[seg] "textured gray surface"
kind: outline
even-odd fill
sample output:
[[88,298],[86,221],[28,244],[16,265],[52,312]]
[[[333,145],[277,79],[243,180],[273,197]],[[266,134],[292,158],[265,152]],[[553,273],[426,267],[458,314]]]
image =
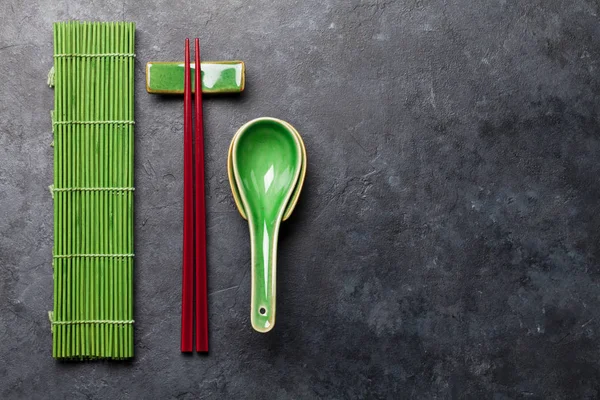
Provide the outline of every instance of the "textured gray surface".
[[[452,0],[324,0],[261,2],[257,0],[105,2],[84,6],[71,1],[1,1],[0,6],[0,362],[0,398],[334,398],[485,398],[566,399],[599,397],[600,164],[600,45],[599,2],[594,0]],[[47,188],[53,176],[49,111],[53,105],[53,92],[44,85],[52,60],[51,22],[68,19],[125,20],[137,21],[136,116],[136,359],[128,363],[59,363],[51,359],[51,337],[46,313],[52,305],[52,203]],[[144,65],[147,60],[180,60],[185,36],[201,36],[204,59],[241,59],[247,61],[247,92],[241,96],[205,100],[208,200],[211,355],[184,357],[179,352],[182,185],[182,100],[145,94]],[[266,336],[253,332],[249,323],[249,252],[247,227],[234,208],[227,181],[225,163],[228,143],[236,129],[249,119],[266,115],[287,119],[304,135],[309,161],[306,185],[295,215],[283,227],[279,255],[278,319],[276,329]]]

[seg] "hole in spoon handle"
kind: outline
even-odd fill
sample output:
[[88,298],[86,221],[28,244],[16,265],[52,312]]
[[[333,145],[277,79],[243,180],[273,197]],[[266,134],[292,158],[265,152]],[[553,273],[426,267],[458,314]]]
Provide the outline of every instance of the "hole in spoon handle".
[[264,333],[270,331],[273,327],[275,323],[275,315],[274,311],[275,309],[274,305],[268,304],[270,305],[265,305],[257,306],[253,307],[252,312],[252,324],[254,329],[259,332]]

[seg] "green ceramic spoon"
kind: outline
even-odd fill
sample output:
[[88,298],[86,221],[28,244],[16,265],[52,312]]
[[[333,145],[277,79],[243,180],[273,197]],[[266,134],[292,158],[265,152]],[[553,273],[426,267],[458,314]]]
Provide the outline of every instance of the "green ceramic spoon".
[[251,297],[251,320],[253,328],[260,332],[267,332],[272,329],[275,323],[276,297],[276,260],[278,233],[286,208],[292,198],[301,178],[304,161],[303,147],[295,130],[286,122],[272,118],[258,118],[247,123],[239,129],[233,139],[230,156],[230,160],[233,167],[233,177],[230,176],[231,185],[236,188],[248,221],[251,241],[252,292]]

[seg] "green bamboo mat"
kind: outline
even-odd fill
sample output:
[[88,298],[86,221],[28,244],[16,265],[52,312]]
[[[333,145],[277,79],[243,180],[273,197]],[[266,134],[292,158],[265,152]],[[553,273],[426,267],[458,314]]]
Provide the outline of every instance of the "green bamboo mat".
[[62,22],[54,24],[54,72],[50,80],[55,88],[55,107],[53,113],[54,155],[54,184],[51,188],[54,201],[54,305],[50,315],[53,337],[53,357],[82,359],[99,358],[121,359],[133,357],[133,242],[134,59],[135,23]]

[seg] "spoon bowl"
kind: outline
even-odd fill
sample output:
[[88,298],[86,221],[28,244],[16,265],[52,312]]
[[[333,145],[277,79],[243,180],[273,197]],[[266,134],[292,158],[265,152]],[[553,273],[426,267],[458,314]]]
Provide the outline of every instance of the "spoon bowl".
[[[287,206],[282,220],[285,221],[290,217],[297,203],[304,181],[306,174],[306,162],[307,158],[306,153],[306,149],[303,140],[297,130],[290,124],[285,121],[272,118],[262,118],[265,119],[272,119],[286,125],[297,137],[302,149],[302,158],[303,160],[299,180],[298,178],[298,183]],[[235,204],[238,211],[243,218],[247,221],[247,217],[238,191],[237,186],[233,177],[233,158],[232,156],[234,140],[232,140],[229,147],[228,154],[227,168],[230,185]],[[244,128],[243,126],[240,130]]]
[[253,328],[260,332],[268,332],[274,327],[276,303],[276,266],[278,234],[281,221],[290,215],[297,202],[306,170],[306,152],[299,134],[289,123],[273,118],[260,118],[251,121],[242,126],[235,135],[230,146],[228,158],[228,171],[231,188],[240,214],[248,220],[251,243],[252,292],[251,297],[251,320]]

